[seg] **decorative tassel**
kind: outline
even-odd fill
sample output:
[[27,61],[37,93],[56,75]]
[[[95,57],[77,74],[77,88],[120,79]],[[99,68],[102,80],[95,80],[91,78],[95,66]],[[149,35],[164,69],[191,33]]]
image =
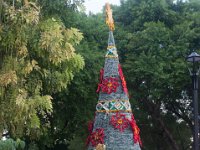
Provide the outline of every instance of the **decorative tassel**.
[[142,142],[139,133],[140,135],[140,130],[137,125],[133,115],[132,114],[131,120],[129,120],[130,125],[133,131],[134,136],[133,134],[134,143],[138,143],[139,141],[140,146],[142,146]]
[[118,66],[118,69],[120,77],[122,84],[123,90],[128,96],[128,91],[126,83],[122,70],[120,63]]
[[100,79],[97,90],[96,91],[98,94],[101,88],[103,79],[104,70],[103,67],[100,71]]

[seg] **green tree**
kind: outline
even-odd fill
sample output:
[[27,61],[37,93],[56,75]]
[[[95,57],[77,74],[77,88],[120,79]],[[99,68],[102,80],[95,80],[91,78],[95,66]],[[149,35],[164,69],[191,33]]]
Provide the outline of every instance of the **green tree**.
[[[0,0],[0,55],[1,59],[0,64],[0,105],[1,109],[0,118],[0,131],[6,130],[8,135],[13,138],[26,138],[26,142],[38,139],[47,132],[50,125],[49,116],[52,116],[52,95],[66,88],[72,80],[75,73],[82,69],[84,65],[83,58],[75,52],[75,46],[79,44],[83,37],[77,28],[66,28],[62,19],[58,17],[58,14],[52,15],[48,15],[48,11],[54,9],[50,7],[45,7],[46,1],[37,2],[24,0],[25,1],[8,1]],[[76,4],[66,0],[67,1],[53,1],[59,4],[66,3],[66,6],[70,11],[72,4],[75,9]],[[1,132],[0,137],[5,136]]]
[[79,46],[77,47],[77,51],[82,55],[85,61],[85,65],[84,69],[75,75],[74,79],[67,90],[63,90],[61,94],[55,96],[57,101],[55,104],[56,112],[54,112],[55,118],[51,120],[54,125],[58,129],[56,133],[55,131],[53,134],[55,138],[59,139],[58,142],[65,143],[66,139],[68,144],[70,144],[69,149],[84,149],[87,136],[87,124],[89,120],[93,119],[97,97],[96,91],[99,78],[99,71],[103,64],[104,60],[104,56],[107,44],[107,28],[104,24],[104,19],[101,14],[97,15],[92,15],[88,17],[84,14],[80,13],[73,16],[76,18],[75,26],[83,33],[84,37]]
[[[169,0],[127,0],[125,1],[121,0],[121,6],[113,6],[113,14],[116,25],[116,29],[114,33],[118,50],[126,77],[133,110],[139,126],[141,130],[141,137],[143,141],[143,149],[154,150],[159,150],[180,149],[184,150],[191,149],[192,144],[191,140],[193,127],[192,123],[191,104],[191,80],[187,69],[188,65],[185,61],[185,57],[194,49],[197,50],[200,48],[199,41],[200,34],[199,11],[200,5],[199,1],[187,1],[189,2],[178,1],[175,3]],[[89,69],[82,70],[82,76],[87,75],[88,77],[81,80],[75,79],[77,83],[69,90],[74,92],[69,92],[72,97],[77,97],[74,95],[79,95],[79,87],[83,87],[87,84],[83,94],[85,98],[90,97],[95,101],[81,101],[84,106],[74,105],[89,113],[85,116],[77,111],[75,114],[80,114],[82,123],[78,125],[80,129],[77,128],[74,137],[76,138],[72,143],[71,149],[77,149],[77,143],[82,139],[78,138],[83,136],[86,127],[85,123],[93,114],[97,99],[91,92],[96,84],[96,79],[89,77],[96,71]],[[90,50],[96,49],[100,51],[106,46],[107,38],[106,24],[97,23],[94,17],[105,23],[98,17],[105,17],[101,14],[95,15],[91,14],[87,17],[82,17],[82,22],[77,26],[83,33],[85,37],[84,42],[79,46],[83,46],[87,43]],[[81,51],[82,55],[88,56],[89,51]],[[94,29],[97,33],[93,35]],[[99,46],[93,48],[94,45]],[[86,62],[88,63],[86,56]],[[77,89],[75,88],[77,84]]]
[[[142,1],[122,1],[121,6],[115,9],[116,16],[116,20],[119,26],[119,35],[123,27],[124,32],[123,35],[127,35],[122,43],[126,52],[122,51],[124,55],[124,67],[130,92],[134,100],[133,102],[136,114],[141,128],[142,138],[144,142],[144,149],[189,149],[191,146],[192,128],[193,130],[191,111],[191,86],[190,88],[191,82],[185,61],[185,57],[194,49],[198,50],[200,48],[199,41],[200,28],[199,19],[199,7],[200,3],[186,2],[179,1],[176,3],[171,3],[168,1],[151,1],[146,0]],[[148,134],[145,132],[151,132]]]

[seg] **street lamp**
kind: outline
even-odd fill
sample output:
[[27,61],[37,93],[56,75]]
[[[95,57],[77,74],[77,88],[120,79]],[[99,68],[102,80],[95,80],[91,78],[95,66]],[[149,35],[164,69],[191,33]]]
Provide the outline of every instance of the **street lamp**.
[[192,70],[190,70],[190,75],[192,76],[193,92],[193,106],[194,122],[193,138],[194,142],[194,150],[199,150],[199,140],[198,136],[199,134],[199,130],[198,113],[198,81],[199,69],[197,65],[196,65],[200,60],[200,55],[195,52],[193,52],[187,57],[187,61],[192,63]]

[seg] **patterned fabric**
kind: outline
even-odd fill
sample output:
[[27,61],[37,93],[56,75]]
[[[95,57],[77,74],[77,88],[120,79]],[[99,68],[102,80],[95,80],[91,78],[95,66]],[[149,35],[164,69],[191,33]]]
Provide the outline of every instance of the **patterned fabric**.
[[105,57],[110,58],[117,58],[118,56],[116,47],[112,46],[110,46],[109,45],[108,50],[105,56]]
[[118,67],[119,61],[118,59],[114,58],[106,58],[104,68],[104,76],[103,74],[104,78],[109,77],[119,77]]
[[108,50],[106,54],[104,69],[100,70],[100,80],[97,91],[99,92],[99,97],[98,102],[96,106],[96,110],[94,122],[90,124],[89,131],[90,134],[88,138],[88,150],[103,150],[102,147],[104,145],[106,150],[141,150],[140,148],[141,142],[139,134],[140,131],[133,116],[128,96],[128,90],[126,86],[126,82],[123,74],[121,66],[120,66],[116,49],[113,34],[111,30],[109,33],[108,46]]
[[[95,131],[95,129],[102,128],[104,129],[105,136],[104,141],[105,146],[106,144],[106,150],[140,150],[140,148],[139,143],[135,143],[133,139],[133,132],[131,126],[130,126],[123,131],[125,132],[120,132],[120,131],[115,129],[110,123],[111,116],[117,113],[108,113],[110,114],[102,113],[96,113],[95,118],[94,127],[93,131]],[[127,119],[131,120],[131,113],[124,113]],[[91,142],[88,147],[88,150],[95,150],[95,146],[94,148],[91,144]]]
[[129,101],[125,100],[114,100],[110,101],[103,101],[99,102],[96,106],[96,110],[98,111],[103,110],[109,111],[107,110],[130,110],[131,112],[131,107]]

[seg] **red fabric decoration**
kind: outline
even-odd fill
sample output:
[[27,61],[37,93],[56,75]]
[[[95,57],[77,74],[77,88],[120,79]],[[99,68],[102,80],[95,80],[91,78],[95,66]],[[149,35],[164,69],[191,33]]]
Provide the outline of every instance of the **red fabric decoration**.
[[122,70],[120,63],[118,66],[118,69],[120,77],[122,84],[123,90],[128,96],[128,91],[126,83]]
[[99,128],[97,129],[90,134],[87,139],[87,146],[91,141],[92,146],[95,147],[99,144],[104,144],[104,136],[105,138],[104,129],[103,128]]
[[104,69],[101,69],[100,72],[100,81],[98,85],[97,91],[95,92],[99,92],[100,90],[103,79]]
[[88,130],[91,135],[93,128],[94,121],[93,123],[93,121],[89,121],[88,124]]
[[130,121],[129,120],[130,124],[130,125],[132,129],[134,134],[133,139],[134,139],[134,143],[140,142],[139,143],[141,147],[142,145],[142,144],[140,136],[140,130],[137,125],[133,115],[132,116],[132,117]]
[[119,132],[123,132],[129,125],[129,122],[125,115],[126,114],[115,113],[117,114],[115,114],[111,117],[110,124],[114,126],[115,129],[119,129],[121,131]]
[[102,80],[102,81],[98,86],[97,92],[99,92],[101,88],[102,92],[109,94],[113,93],[111,92],[116,92],[117,90],[118,85],[119,87],[118,78],[110,77],[108,78],[106,78]]

